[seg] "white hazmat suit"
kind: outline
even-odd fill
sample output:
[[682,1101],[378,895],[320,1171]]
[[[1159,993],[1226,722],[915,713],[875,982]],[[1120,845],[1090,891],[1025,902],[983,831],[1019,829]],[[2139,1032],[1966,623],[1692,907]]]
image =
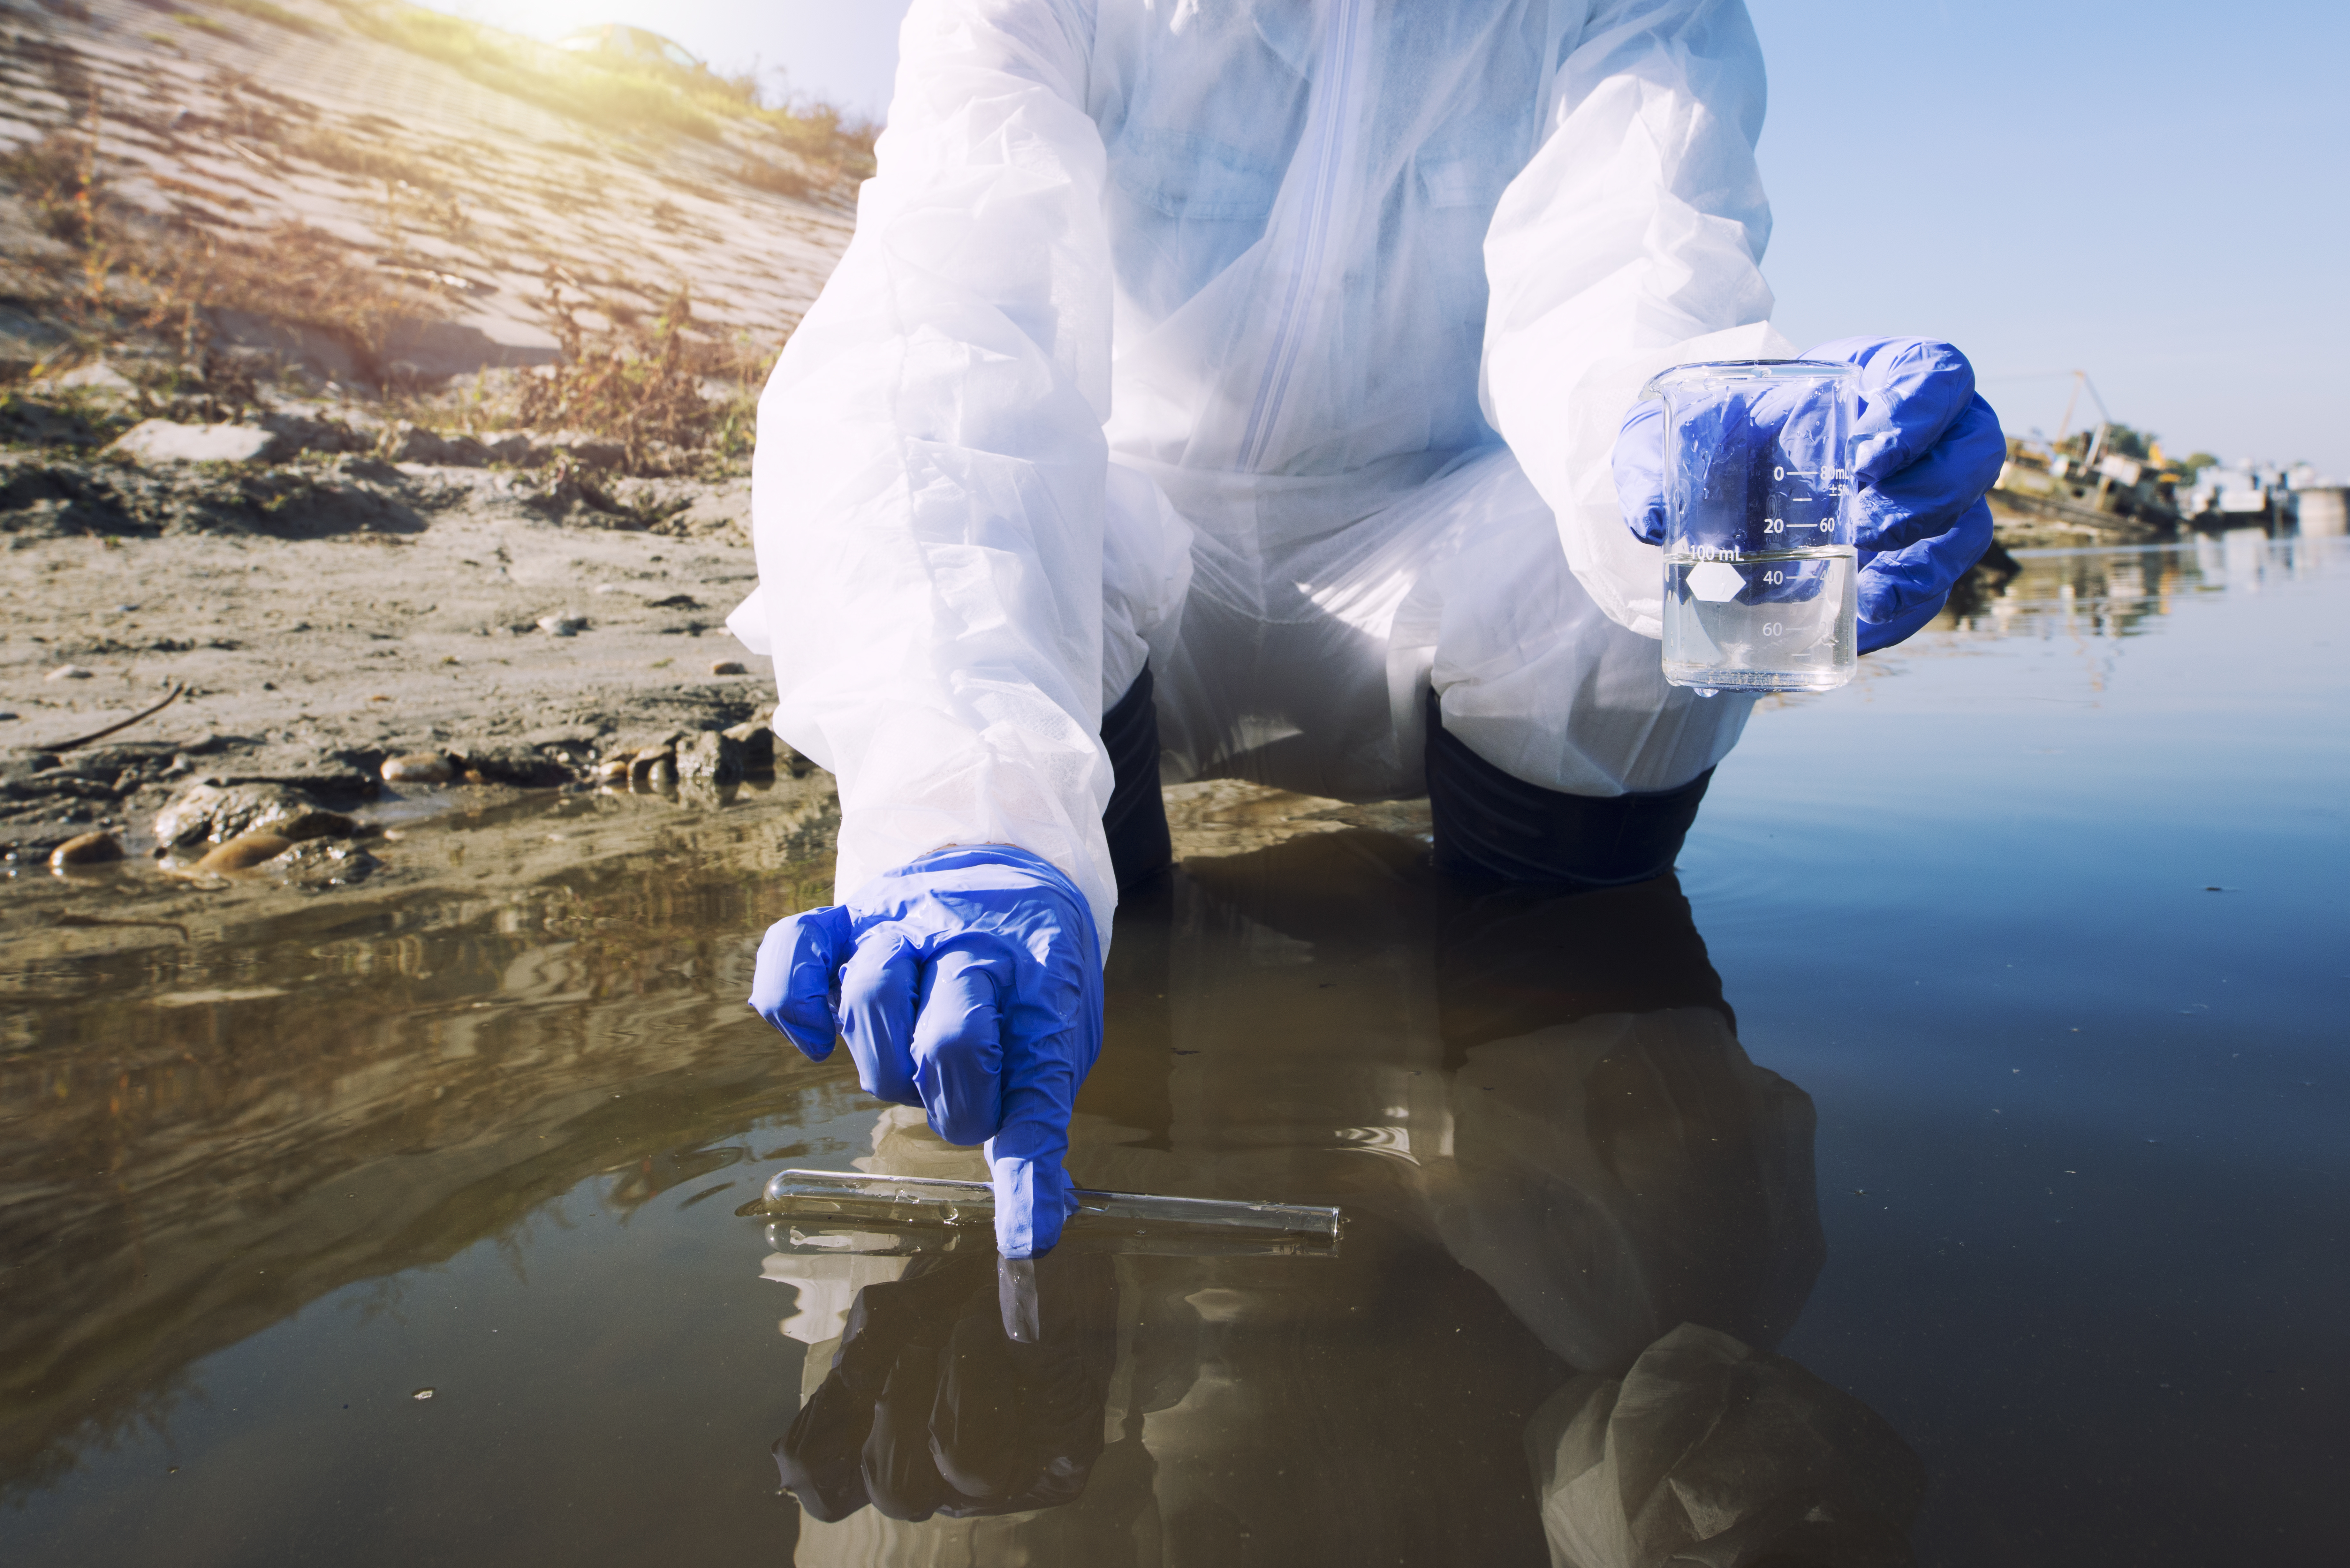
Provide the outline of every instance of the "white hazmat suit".
[[1787,355],[1758,265],[1770,223],[1752,152],[1764,106],[1760,49],[1738,0],[920,0],[906,20],[895,95],[851,245],[780,360],[761,403],[754,510],[761,586],[729,625],[776,664],[775,731],[838,778],[842,891],[946,844],[1014,844],[1066,872],[1107,939],[1117,896],[1100,818],[1112,787],[1099,722],[1149,660],[1168,779],[1226,774],[1343,799],[1396,797],[1419,787],[1424,692],[1433,681],[1447,730],[1519,780],[1583,796],[1677,788],[1714,764],[1737,739],[1750,702],[1667,687],[1659,668],[1660,560],[1624,528],[1607,459],[1642,380],[1680,362]]

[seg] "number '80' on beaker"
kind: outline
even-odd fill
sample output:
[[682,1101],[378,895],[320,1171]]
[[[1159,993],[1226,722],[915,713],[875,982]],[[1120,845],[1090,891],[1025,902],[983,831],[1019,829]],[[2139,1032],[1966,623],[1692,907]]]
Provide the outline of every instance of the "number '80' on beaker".
[[1855,367],[1824,362],[1788,360],[1691,364],[1662,372],[1642,389],[1666,404],[1663,667],[1669,682],[1700,688],[1762,692],[1829,690],[1847,682],[1856,666],[1856,557],[1852,537],[1848,454]]

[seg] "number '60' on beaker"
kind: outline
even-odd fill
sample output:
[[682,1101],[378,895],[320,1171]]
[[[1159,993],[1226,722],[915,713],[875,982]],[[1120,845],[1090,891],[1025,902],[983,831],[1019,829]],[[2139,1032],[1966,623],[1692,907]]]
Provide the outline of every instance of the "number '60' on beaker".
[[1711,691],[1783,691],[1830,690],[1847,682],[1856,667],[1856,556],[1848,499],[1852,487],[1848,453],[1856,367],[1819,361],[1766,360],[1690,364],[1661,372],[1642,389],[1666,406],[1663,669],[1669,682]]

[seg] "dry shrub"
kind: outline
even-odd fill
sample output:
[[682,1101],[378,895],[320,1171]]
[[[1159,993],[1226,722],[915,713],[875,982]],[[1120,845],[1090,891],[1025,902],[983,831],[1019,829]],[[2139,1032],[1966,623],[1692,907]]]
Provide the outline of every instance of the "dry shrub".
[[94,141],[87,135],[53,131],[38,141],[0,155],[0,180],[16,188],[43,232],[69,245],[84,247],[98,236],[100,193]]
[[879,128],[868,120],[847,121],[838,108],[820,100],[804,103],[788,111],[772,111],[766,115],[770,130],[785,149],[813,163],[827,166],[849,176],[866,178],[874,172],[873,152]]
[[530,427],[578,431],[619,443],[629,468],[639,468],[657,443],[683,449],[699,445],[712,413],[702,393],[696,345],[686,336],[693,315],[689,289],[680,288],[650,326],[621,320],[610,333],[591,336],[556,288],[550,286],[546,312],[562,348],[560,362],[525,379],[520,410],[521,422]]
[[[642,472],[675,462],[660,452],[702,452],[724,460],[748,452],[758,380],[770,360],[745,344],[723,344],[697,331],[690,289],[680,286],[651,322],[620,321],[610,333],[591,334],[555,287],[550,286],[546,316],[563,348],[559,363],[525,378],[518,418],[522,424],[537,429],[578,431],[619,444],[627,469]],[[723,398],[706,396],[704,384],[713,379],[728,389]]]

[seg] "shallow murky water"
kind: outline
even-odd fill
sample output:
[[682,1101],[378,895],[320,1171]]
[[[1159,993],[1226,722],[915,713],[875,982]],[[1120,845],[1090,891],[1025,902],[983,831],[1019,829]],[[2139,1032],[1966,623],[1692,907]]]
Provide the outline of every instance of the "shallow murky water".
[[[1670,882],[1579,899],[1461,890],[1430,875],[1409,809],[1284,821],[1282,803],[1205,789],[1183,807],[1183,870],[1119,918],[1106,1052],[1082,1099],[1073,1168],[1097,1187],[1342,1204],[1350,1222],[1336,1257],[1066,1255],[1036,1271],[1040,1337],[1009,1345],[988,1257],[809,1257],[738,1208],[785,1165],[962,1176],[977,1162],[858,1096],[847,1063],[803,1063],[742,1007],[754,932],[823,891],[830,814],[820,786],[787,782],[711,813],[628,796],[533,801],[407,826],[380,882],[316,898],[255,887],[195,899],[128,868],[78,888],[24,877],[0,897],[0,1555],[14,1563],[639,1563],[683,1552],[814,1563],[1543,1563],[1546,1532],[1579,1563],[1821,1562],[2060,1564],[2321,1561],[2333,1551],[2350,1260],[2350,1085],[2338,1001],[2349,971],[2350,558],[2342,543],[2236,536],[2160,551],[2035,556],[2008,590],[1828,695],[1757,713]],[[815,1503],[780,1492],[773,1449],[788,1434]]]

